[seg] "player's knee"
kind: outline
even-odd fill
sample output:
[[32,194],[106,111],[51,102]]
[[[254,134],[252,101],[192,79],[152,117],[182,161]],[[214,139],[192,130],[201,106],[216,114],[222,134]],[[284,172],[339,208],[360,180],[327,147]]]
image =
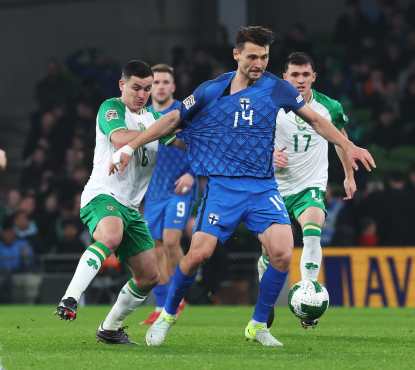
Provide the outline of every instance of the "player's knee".
[[202,263],[209,259],[212,253],[208,250],[202,250],[198,252],[196,256],[198,256],[197,257],[201,264]]
[[160,274],[157,268],[156,268],[146,271],[145,275],[143,276],[139,279],[140,283],[146,286],[147,287],[153,287],[158,284],[158,283],[160,279]]
[[180,260],[183,255],[183,251],[180,245],[181,244],[172,244],[172,245],[167,247],[166,250],[167,248],[169,258],[177,262]]
[[290,248],[288,249],[280,249],[272,251],[270,251],[269,256],[271,265],[276,268],[282,271],[286,271],[289,267],[292,255],[292,249]]
[[121,243],[122,239],[122,233],[103,233],[101,232],[99,236],[100,237],[94,238],[98,241],[99,241],[112,250],[115,251]]
[[188,256],[193,266],[198,266],[208,259],[210,258],[211,254],[209,250],[202,248],[198,248],[198,249],[189,251]]
[[148,284],[149,286],[153,286],[157,285],[160,280],[160,273],[157,271],[156,270],[153,274],[149,275],[148,280]]
[[158,261],[159,260],[164,256],[166,252],[165,251],[164,246],[158,246],[156,245],[155,249],[155,253],[157,257]]

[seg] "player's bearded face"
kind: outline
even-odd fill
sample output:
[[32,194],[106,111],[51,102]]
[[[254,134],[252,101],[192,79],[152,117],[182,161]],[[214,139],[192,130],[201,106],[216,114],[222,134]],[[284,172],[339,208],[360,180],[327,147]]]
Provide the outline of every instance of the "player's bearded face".
[[121,92],[121,99],[128,108],[133,112],[137,112],[145,106],[148,100],[151,93],[153,78],[152,76],[141,78],[132,75],[129,79],[120,79],[119,85]]
[[301,65],[289,64],[286,72],[283,73],[283,78],[291,83],[299,91],[302,96],[308,98],[311,93],[311,88],[316,79],[316,74],[310,64]]
[[175,91],[175,86],[173,78],[170,73],[164,72],[155,72],[154,77],[152,89],[152,98],[160,104],[162,104],[169,100],[173,95]]
[[243,48],[240,49],[236,48],[234,50],[234,58],[238,64],[238,71],[247,77],[246,78],[252,81],[258,80],[262,75],[266,69],[269,59],[269,46],[260,46],[250,42],[246,42]]

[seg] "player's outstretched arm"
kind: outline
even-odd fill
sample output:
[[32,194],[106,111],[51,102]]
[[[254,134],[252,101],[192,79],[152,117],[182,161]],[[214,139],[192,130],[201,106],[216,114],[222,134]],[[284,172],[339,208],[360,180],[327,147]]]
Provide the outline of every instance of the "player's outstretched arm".
[[137,137],[140,132],[141,131],[135,130],[122,129],[120,130],[114,131],[111,135],[111,139],[110,137],[111,142],[116,149],[120,149],[122,147],[126,145]]
[[179,110],[173,110],[160,118],[147,129],[137,134],[137,136],[119,149],[113,154],[112,163],[109,170],[109,174],[113,174],[117,171],[123,172],[130,160],[134,151],[138,148],[148,143],[156,140],[171,133],[176,129],[180,122],[180,114]]
[[314,128],[316,132],[330,142],[342,148],[350,162],[354,170],[358,169],[357,161],[360,161],[369,173],[372,168],[376,168],[375,162],[371,154],[365,149],[357,146],[346,137],[329,121],[311,109],[309,106],[306,105],[298,109],[296,113]]
[[[344,152],[339,146],[335,146],[336,152],[342,164],[345,176],[344,183],[344,187],[346,195],[343,199],[348,200],[352,199],[357,189],[356,183],[355,181],[353,168],[351,163]],[[340,130],[344,136],[348,137],[347,133],[344,128]]]
[[180,111],[176,109],[164,115],[160,118],[153,124],[147,129],[139,134],[135,139],[127,144],[134,150],[148,143],[156,140],[162,137],[172,133],[178,126],[180,122]]

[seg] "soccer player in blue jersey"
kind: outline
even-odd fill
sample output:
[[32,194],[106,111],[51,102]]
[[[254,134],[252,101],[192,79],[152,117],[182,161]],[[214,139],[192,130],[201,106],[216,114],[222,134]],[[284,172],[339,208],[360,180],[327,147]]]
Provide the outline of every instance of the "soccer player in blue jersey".
[[306,105],[303,98],[291,84],[265,71],[268,63],[270,46],[273,40],[273,32],[260,26],[241,27],[237,35],[233,54],[237,64],[237,70],[220,76],[216,80],[204,82],[182,104],[179,110],[173,111],[159,119],[154,125],[131,141],[125,149],[120,148],[120,160],[115,164],[121,172],[130,159],[128,152],[175,129],[181,121],[186,122],[186,131],[189,136],[188,155],[194,174],[208,176],[208,181],[197,219],[189,251],[181,260],[172,279],[165,307],[157,320],[147,331],[146,338],[147,345],[159,345],[164,342],[169,330],[176,320],[175,314],[179,303],[189,286],[193,283],[198,266],[212,255],[219,240],[222,244],[233,232],[240,222],[244,222],[247,228],[257,235],[269,257],[270,263],[260,282],[258,298],[253,315],[245,330],[246,338],[260,343],[265,346],[279,346],[283,345],[270,332],[266,324],[270,312],[285,282],[293,248],[293,238],[289,218],[274,179],[273,157],[276,114],[280,108],[294,112],[314,127],[319,134],[342,148],[356,169],[358,159],[369,171],[376,165],[369,152],[356,146],[336,129],[331,123]]
[[[156,300],[156,308],[143,323],[150,325],[158,318],[165,304],[170,278],[183,255],[182,249],[180,244],[183,231],[191,213],[196,190],[195,182],[190,170],[190,166],[184,151],[176,147],[160,146],[157,156],[156,165],[145,198],[144,216],[148,224],[152,236],[155,241],[160,274],[160,280],[158,285],[152,290]],[[152,69],[154,76],[152,90],[152,105],[149,109],[164,114],[180,107],[181,103],[173,98],[175,87],[173,68],[165,64],[156,64]],[[180,133],[176,136],[180,137]]]

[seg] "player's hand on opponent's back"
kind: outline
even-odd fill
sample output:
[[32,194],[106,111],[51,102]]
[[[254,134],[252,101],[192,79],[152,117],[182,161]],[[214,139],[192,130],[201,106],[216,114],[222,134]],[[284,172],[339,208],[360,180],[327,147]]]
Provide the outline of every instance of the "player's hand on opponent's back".
[[354,196],[354,195],[357,190],[357,186],[354,177],[346,177],[344,181],[344,188],[346,195],[343,199],[344,200],[351,200]]
[[358,170],[359,168],[357,162],[358,161],[360,161],[363,165],[367,171],[371,172],[372,169],[376,168],[376,165],[374,160],[372,156],[369,151],[363,148],[359,147],[352,143],[351,142],[346,151],[346,153],[351,163],[354,170]]
[[185,174],[178,178],[175,182],[175,193],[179,195],[188,193],[192,187],[194,182],[194,177],[188,173],[185,173]]
[[119,149],[112,155],[112,159],[109,170],[109,175],[111,175],[118,171],[121,173],[124,171],[133,155],[134,149],[128,145],[125,145]]
[[278,168],[283,168],[287,167],[288,163],[288,157],[286,153],[284,152],[286,149],[286,147],[285,147],[281,149],[275,149],[274,152],[274,166]]

